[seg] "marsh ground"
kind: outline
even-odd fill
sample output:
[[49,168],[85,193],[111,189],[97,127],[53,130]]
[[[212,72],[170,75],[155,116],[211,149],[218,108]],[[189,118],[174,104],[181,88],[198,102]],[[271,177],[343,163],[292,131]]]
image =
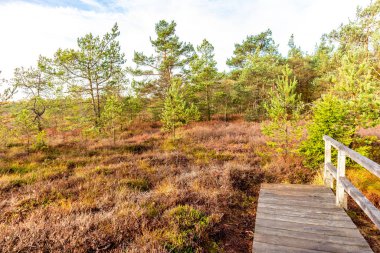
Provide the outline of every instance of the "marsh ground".
[[[0,252],[197,252],[249,252],[251,248],[259,187],[262,182],[281,183],[318,183],[318,174],[302,166],[302,157],[292,156],[286,162],[267,147],[267,138],[262,134],[258,123],[249,123],[237,120],[232,122],[215,121],[192,124],[180,130],[178,139],[173,140],[170,135],[162,133],[158,124],[141,123],[131,126],[121,134],[115,146],[107,138],[85,139],[73,132],[60,135],[49,129],[49,147],[42,151],[27,153],[23,147],[15,143],[0,154]],[[373,248],[379,252],[380,234],[351,201],[350,215],[362,229]],[[374,190],[372,200],[376,201],[378,196]]]

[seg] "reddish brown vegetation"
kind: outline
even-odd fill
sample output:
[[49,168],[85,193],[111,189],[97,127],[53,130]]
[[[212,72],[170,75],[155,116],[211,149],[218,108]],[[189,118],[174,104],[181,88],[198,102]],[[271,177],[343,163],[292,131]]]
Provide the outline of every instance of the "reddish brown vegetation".
[[96,252],[166,252],[170,250],[177,252],[190,252],[198,250],[202,252],[249,252],[251,248],[259,186],[263,182],[309,183],[315,174],[302,166],[301,159],[294,156],[286,163],[270,151],[266,144],[266,139],[261,133],[259,124],[254,123],[213,121],[208,123],[197,123],[182,129],[179,140],[172,140],[155,126],[142,125],[131,128],[122,134],[122,139],[113,147],[112,141],[103,139],[82,141],[75,136],[50,143],[50,148],[43,152],[33,153],[28,156],[21,155],[22,147],[13,147],[3,154],[2,168],[12,169],[0,171],[0,210],[0,252]]

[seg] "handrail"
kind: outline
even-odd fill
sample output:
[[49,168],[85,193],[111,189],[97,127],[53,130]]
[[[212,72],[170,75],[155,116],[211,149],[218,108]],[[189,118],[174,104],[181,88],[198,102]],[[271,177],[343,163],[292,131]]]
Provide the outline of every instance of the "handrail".
[[[347,209],[347,193],[350,195],[377,227],[380,229],[380,210],[375,207],[345,176],[345,171],[346,157],[349,157],[376,176],[380,178],[380,165],[365,157],[341,143],[324,134],[323,139],[325,142],[325,151],[324,180],[325,184],[331,188],[334,186],[333,179],[336,179],[336,205]],[[338,150],[337,168],[334,166],[331,161],[331,146]]]
[[338,150],[344,151],[347,157],[351,158],[351,159],[359,164],[370,172],[376,176],[380,178],[380,165],[365,157],[353,150],[347,147],[343,144],[337,141],[326,135],[324,135],[323,138],[325,142],[327,141],[331,143],[331,146],[335,147]]

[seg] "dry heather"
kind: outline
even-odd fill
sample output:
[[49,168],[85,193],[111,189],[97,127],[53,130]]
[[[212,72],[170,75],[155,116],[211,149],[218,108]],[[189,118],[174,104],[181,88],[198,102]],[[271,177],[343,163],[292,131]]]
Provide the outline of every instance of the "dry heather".
[[18,144],[1,153],[0,175],[0,252],[249,252],[252,242],[256,207],[260,182],[273,182],[307,183],[313,180],[313,173],[303,167],[300,158],[294,157],[287,163],[269,151],[266,145],[266,139],[261,133],[259,124],[240,122],[225,123],[216,121],[207,123],[196,123],[181,130],[180,138],[174,141],[160,131],[157,125],[131,127],[129,131],[122,133],[121,138],[114,147],[108,139],[82,140],[77,136],[67,136],[64,141],[52,135],[49,149],[27,155]]

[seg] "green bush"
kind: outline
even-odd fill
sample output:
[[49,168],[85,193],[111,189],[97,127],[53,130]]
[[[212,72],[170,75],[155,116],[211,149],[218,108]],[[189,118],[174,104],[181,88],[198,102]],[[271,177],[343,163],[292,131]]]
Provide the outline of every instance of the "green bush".
[[128,188],[135,190],[142,191],[148,191],[151,187],[149,182],[145,179],[128,179],[128,180],[121,182],[121,184],[125,184]]
[[38,133],[35,138],[35,142],[33,146],[34,149],[37,150],[41,151],[42,150],[46,150],[48,146],[47,147],[46,138],[46,132],[44,131],[42,131]]
[[188,205],[180,205],[174,208],[173,208],[166,213],[166,217],[169,219],[170,229],[167,230],[165,234],[166,243],[165,247],[171,252],[195,252],[200,239],[205,231],[210,225],[210,219],[208,216],[201,212]]
[[327,135],[347,146],[348,146],[352,143],[355,130],[355,125],[350,113],[350,109],[346,102],[337,98],[332,95],[327,95],[317,102],[316,103],[313,109],[313,117],[311,123],[307,126],[308,133],[308,137],[301,145],[300,151],[306,156],[305,165],[311,168],[316,169],[324,161],[324,146],[323,135]]

